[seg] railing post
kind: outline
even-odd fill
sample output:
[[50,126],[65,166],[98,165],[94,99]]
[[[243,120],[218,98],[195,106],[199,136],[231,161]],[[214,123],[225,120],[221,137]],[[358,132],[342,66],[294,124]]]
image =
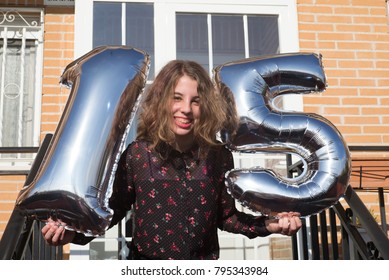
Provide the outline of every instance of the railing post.
[[385,207],[384,194],[383,189],[381,186],[379,189],[378,187],[379,199],[380,214],[381,220],[381,227],[384,233],[387,235],[387,231],[386,214]]
[[331,207],[329,210],[330,229],[331,235],[332,252],[333,260],[338,260],[339,258],[339,252],[337,235],[338,233],[336,221],[336,215],[334,209]]
[[315,260],[320,260],[320,250],[319,246],[318,229],[318,221],[316,213],[315,215],[311,215],[309,218],[310,222],[310,231],[311,241],[312,259]]
[[321,237],[322,253],[322,257],[324,260],[328,260],[329,259],[328,244],[328,239],[327,232],[328,234],[327,226],[326,215],[326,211],[322,211],[319,215],[320,221],[320,229]]

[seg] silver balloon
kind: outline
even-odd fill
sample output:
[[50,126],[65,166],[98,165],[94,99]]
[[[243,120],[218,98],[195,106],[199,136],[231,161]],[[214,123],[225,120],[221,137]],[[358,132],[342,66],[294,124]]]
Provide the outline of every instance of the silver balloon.
[[107,204],[112,192],[113,180],[119,158],[125,146],[127,136],[132,124],[147,77],[150,61],[148,54],[135,48],[120,46],[104,46],[95,49],[71,63],[66,68],[61,78],[61,83],[72,87],[66,107],[36,176],[32,183],[23,187],[17,199],[16,206],[28,216],[44,221],[51,217],[67,224],[67,228],[92,236],[102,235],[108,227],[112,216],[112,211]]
[[290,179],[281,176],[272,170],[257,167],[231,170],[226,176],[226,184],[231,195],[245,206],[255,211],[264,213],[290,211],[298,212],[303,216],[308,216],[320,212],[336,203],[344,194],[347,187],[350,175],[350,157],[348,148],[339,132],[334,125],[320,115],[278,110],[273,104],[275,97],[286,94],[303,94],[322,91],[326,89],[326,79],[322,64],[321,55],[306,53],[292,53],[241,60],[224,64],[214,69],[215,81],[223,96],[230,105],[229,112],[231,120],[236,120],[236,125],[231,125],[221,132],[221,137],[231,150],[245,153],[270,152],[295,154],[301,157],[304,167],[303,173],[296,178]]

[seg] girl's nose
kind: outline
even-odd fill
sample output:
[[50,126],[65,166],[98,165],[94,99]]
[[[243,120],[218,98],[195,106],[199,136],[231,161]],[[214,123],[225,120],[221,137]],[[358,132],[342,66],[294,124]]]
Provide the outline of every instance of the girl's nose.
[[192,110],[191,106],[191,102],[189,101],[183,101],[181,105],[181,110],[182,112],[187,114],[191,112]]

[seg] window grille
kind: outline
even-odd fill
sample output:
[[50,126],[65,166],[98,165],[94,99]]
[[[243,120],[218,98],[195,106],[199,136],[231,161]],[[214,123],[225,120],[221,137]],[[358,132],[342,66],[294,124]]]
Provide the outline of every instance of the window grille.
[[[39,137],[42,78],[43,23],[43,9],[19,8],[0,8],[0,146],[5,147],[30,147],[39,145]],[[14,154],[0,154],[0,167],[20,164],[25,165],[27,161],[31,161],[33,154]]]

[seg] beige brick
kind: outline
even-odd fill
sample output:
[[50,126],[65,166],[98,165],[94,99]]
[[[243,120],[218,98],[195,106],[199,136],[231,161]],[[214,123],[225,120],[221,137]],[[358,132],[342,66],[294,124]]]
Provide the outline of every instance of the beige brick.
[[365,135],[355,134],[346,134],[342,136],[344,137],[346,142],[350,144],[361,145],[366,145],[366,143],[382,143],[382,139],[380,135]]
[[358,97],[345,97],[343,98],[342,99],[342,104],[345,105],[358,105],[362,106],[373,105],[378,105],[378,99],[373,97],[366,97],[362,98]]

